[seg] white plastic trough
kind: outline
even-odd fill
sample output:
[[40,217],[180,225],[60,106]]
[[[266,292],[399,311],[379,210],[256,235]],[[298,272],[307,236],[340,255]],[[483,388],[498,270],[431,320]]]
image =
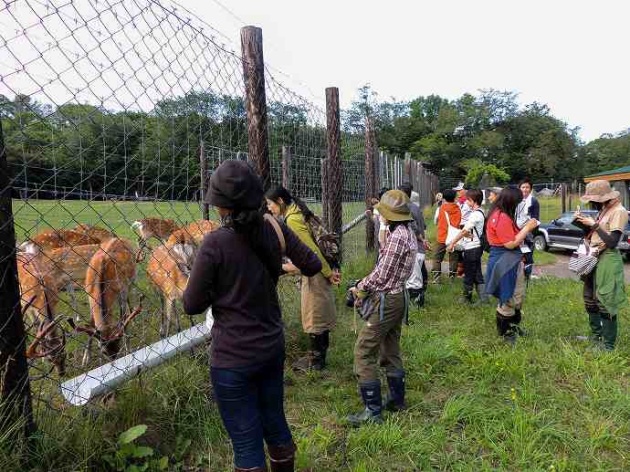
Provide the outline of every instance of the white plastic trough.
[[188,350],[210,338],[211,329],[213,324],[211,309],[206,312],[206,321],[174,335],[138,350],[128,355],[106,364],[67,381],[61,385],[61,391],[65,399],[71,404],[77,406],[85,405],[93,398],[112,391],[123,382],[136,376],[142,371],[159,365],[179,353]]

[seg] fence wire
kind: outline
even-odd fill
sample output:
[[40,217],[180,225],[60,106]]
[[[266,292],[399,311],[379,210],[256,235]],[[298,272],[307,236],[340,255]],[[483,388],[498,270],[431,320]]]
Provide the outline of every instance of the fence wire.
[[[197,248],[205,234],[219,227],[213,212],[209,222],[201,219],[202,168],[207,165],[209,172],[226,159],[248,159],[248,141],[242,57],[224,46],[209,26],[170,3],[147,0],[76,0],[65,3],[40,0],[6,1],[0,12],[3,41],[0,45],[0,113],[13,192],[13,214],[18,245],[17,256],[36,419],[45,432],[59,427],[59,415],[68,415],[67,403],[84,404],[110,379],[133,375],[139,367],[156,364],[177,350],[189,352],[196,340],[206,340],[207,329],[181,314],[180,301]],[[286,183],[292,193],[306,200],[318,214],[322,211],[322,161],[326,156],[326,113],[320,108],[288,88],[267,72],[268,129],[272,184]],[[349,223],[364,212],[364,136],[342,132],[343,190],[343,224]],[[291,278],[281,283],[281,294],[289,328],[297,326],[298,294]],[[363,224],[345,234],[343,250],[346,262],[364,253]],[[288,167],[283,170],[283,157],[289,155]],[[297,341],[297,328],[288,340]]]

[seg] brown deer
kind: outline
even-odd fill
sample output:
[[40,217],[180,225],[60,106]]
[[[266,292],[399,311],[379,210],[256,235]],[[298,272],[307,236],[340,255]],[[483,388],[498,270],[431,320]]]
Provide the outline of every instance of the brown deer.
[[47,230],[22,243],[19,247],[20,251],[34,254],[41,252],[66,246],[93,244],[97,244],[101,241],[86,234],[71,230],[65,230]]
[[[129,242],[118,238],[113,238],[101,245],[89,262],[85,279],[85,287],[89,300],[92,324],[98,336],[102,352],[110,359],[116,358],[120,350],[120,335],[115,334],[117,325],[112,310],[116,301],[120,303],[121,319],[125,318],[125,309],[128,305],[128,291],[136,275],[136,264],[134,250]],[[84,365],[89,361],[91,342],[94,337],[90,336],[84,359]]]
[[102,243],[117,236],[113,233],[108,230],[98,226],[86,224],[78,224],[73,230],[80,233],[97,240]]
[[167,241],[170,244],[192,244],[198,247],[201,243],[205,235],[219,228],[221,224],[210,220],[199,220],[188,224],[173,232],[169,237]]
[[144,258],[144,253],[148,246],[147,241],[152,238],[155,238],[161,241],[166,241],[171,234],[179,228],[172,219],[164,219],[153,217],[150,217],[134,221],[130,227],[138,234],[138,240],[139,248],[136,260],[139,261]]
[[[59,298],[53,269],[41,254],[17,253],[17,265],[22,307],[24,314],[29,320],[31,325],[36,328],[35,339],[27,351],[28,357],[46,357],[56,368],[60,376],[65,376],[65,339],[64,334],[57,324],[55,317],[55,311]],[[42,351],[37,350],[41,347]]]
[[190,244],[172,244],[168,242],[152,250],[146,270],[148,277],[161,294],[162,302],[160,336],[164,337],[168,336],[169,328],[174,314],[177,332],[181,331],[180,319],[176,307],[176,301],[181,299],[189,278],[195,251],[195,247]]

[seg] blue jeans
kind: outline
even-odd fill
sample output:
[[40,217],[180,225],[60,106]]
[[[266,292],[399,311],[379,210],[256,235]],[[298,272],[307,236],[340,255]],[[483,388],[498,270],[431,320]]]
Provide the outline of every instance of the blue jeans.
[[285,417],[283,405],[284,393],[283,375],[284,371],[284,355],[263,364],[236,368],[219,368],[211,367],[211,379],[222,420],[232,442],[235,466],[241,468],[264,467],[266,463],[263,439],[269,447],[292,443],[292,437]]

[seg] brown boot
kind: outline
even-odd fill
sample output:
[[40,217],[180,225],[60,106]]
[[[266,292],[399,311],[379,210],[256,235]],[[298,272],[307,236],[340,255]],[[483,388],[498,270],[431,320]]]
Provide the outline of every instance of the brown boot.
[[274,446],[268,446],[268,450],[270,461],[271,472],[294,472],[295,454],[297,449],[296,444],[292,442],[287,444]]

